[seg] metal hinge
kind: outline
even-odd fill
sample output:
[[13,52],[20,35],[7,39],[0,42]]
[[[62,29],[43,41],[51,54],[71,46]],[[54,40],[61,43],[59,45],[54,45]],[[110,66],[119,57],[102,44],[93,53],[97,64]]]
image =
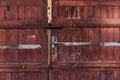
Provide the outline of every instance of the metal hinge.
[[52,48],[51,53],[54,53],[55,46],[104,46],[108,47],[112,46],[110,47],[114,46],[119,47],[120,46],[120,42],[57,42],[56,36],[52,36],[52,38],[51,42],[52,40],[51,45]]

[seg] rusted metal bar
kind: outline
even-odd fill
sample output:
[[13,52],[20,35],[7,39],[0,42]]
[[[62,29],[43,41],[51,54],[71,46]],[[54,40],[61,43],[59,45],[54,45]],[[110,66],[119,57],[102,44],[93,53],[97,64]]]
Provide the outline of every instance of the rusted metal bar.
[[53,45],[60,46],[120,46],[120,43],[118,42],[53,42]]
[[52,48],[54,48],[56,46],[120,46],[120,42],[57,42],[56,37],[57,36],[52,36]]
[[114,47],[112,46],[120,47],[120,42],[57,42],[56,37],[57,36],[52,36],[52,38],[51,42],[52,40],[51,44],[52,42],[51,46],[52,48],[51,53],[54,53],[54,50],[55,46],[101,46],[112,47],[110,46]]
[[40,49],[41,47],[41,45],[39,44],[24,44],[12,45],[4,44],[0,44],[0,49]]

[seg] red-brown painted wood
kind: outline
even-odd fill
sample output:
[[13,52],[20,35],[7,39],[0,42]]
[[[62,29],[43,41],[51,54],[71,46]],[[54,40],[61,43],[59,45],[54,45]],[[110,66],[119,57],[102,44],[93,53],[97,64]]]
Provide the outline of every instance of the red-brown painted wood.
[[82,80],[95,80],[93,79],[102,80],[116,80],[120,78],[119,74],[120,76],[120,71],[118,70],[113,71],[109,70],[89,70],[75,69],[54,69],[52,72],[51,77],[52,75],[51,80],[67,80],[68,79],[73,80],[73,79],[77,80],[81,79]]
[[47,80],[45,78],[46,76],[44,68],[43,70],[39,70],[25,71],[27,70],[21,71],[17,71],[19,70],[14,71],[0,72],[0,79],[3,80],[19,80],[17,79],[22,80],[29,80],[27,79],[32,80],[42,80],[40,79],[45,80]]
[[119,10],[119,5],[120,1],[115,1],[113,0],[109,1],[97,0],[93,1],[73,0],[66,1],[62,0],[53,0],[53,12],[54,10],[53,15],[53,21],[52,23],[56,26],[65,26],[63,27],[73,26],[78,25],[76,26],[87,25],[109,25],[107,24],[112,25],[118,25],[120,24],[119,20],[120,20],[119,16],[120,8]]
[[33,65],[42,66],[47,65],[47,39],[46,34],[47,36],[46,30],[36,29],[19,29],[21,30],[17,29],[10,29],[4,30],[6,29],[1,29],[0,32],[0,44],[39,44],[43,47],[42,48],[33,50],[13,50],[9,49],[5,50],[0,50],[1,57],[0,60],[0,65],[3,66],[5,65],[6,67],[6,65],[11,66],[9,65],[13,66],[11,65],[15,66],[16,65],[14,64],[19,65],[21,64],[22,66]]
[[[53,67],[68,66],[74,66],[76,64],[78,66],[118,66],[120,65],[119,62],[119,47],[114,47],[98,46],[92,46],[70,47],[60,46],[62,47],[56,46],[56,50],[53,55],[57,55],[55,60],[54,58],[52,65]],[[120,31],[119,33],[119,28],[65,28],[61,29],[53,29],[52,31],[52,35],[56,36],[58,42],[119,42],[120,38],[119,37]]]
[[46,6],[45,1],[41,0],[28,0],[30,1],[26,0],[15,0],[17,1],[13,0],[1,0],[0,9],[0,14],[1,12],[0,19],[0,26],[8,26],[8,27],[12,26],[10,27],[15,26],[13,27],[22,26],[20,27],[27,25],[43,25],[47,24],[46,21],[47,18],[46,13]]

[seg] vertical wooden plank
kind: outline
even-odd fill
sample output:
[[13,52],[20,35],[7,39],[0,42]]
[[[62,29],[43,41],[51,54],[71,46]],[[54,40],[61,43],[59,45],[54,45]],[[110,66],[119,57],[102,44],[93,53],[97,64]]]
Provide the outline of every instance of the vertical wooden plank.
[[8,29],[6,30],[5,31],[5,43],[8,44],[17,44],[19,40],[18,39],[18,30],[16,29]]
[[[69,15],[68,13],[67,15],[68,11],[67,7],[63,6],[59,6],[58,8],[57,15],[59,16],[56,16],[62,19],[63,18],[68,18],[68,14]],[[62,11],[62,12],[61,13],[61,11]]]
[[[32,80],[37,80],[38,76],[37,78],[37,73],[35,72],[25,72],[25,80],[29,80],[27,79]],[[41,74],[40,73],[40,75],[41,75]]]
[[[26,29],[22,30],[19,30],[19,43],[22,44],[30,44],[32,39],[33,39],[33,36],[31,32],[31,29]],[[28,63],[32,62],[33,57],[35,56],[33,54],[32,56],[33,50],[19,50],[20,52],[19,56],[20,60],[21,63],[25,63],[30,62]],[[26,58],[26,56],[27,56],[27,57]]]
[[81,7],[79,5],[77,8],[77,18],[80,19],[81,19],[81,15],[82,11],[81,13]]
[[5,19],[8,20],[12,20],[12,14],[11,7],[12,6],[9,5],[5,6]]
[[[102,47],[98,46],[93,47],[95,48],[94,53],[95,51],[95,56],[94,54],[95,60],[101,61],[101,48]],[[95,35],[94,33],[95,37],[94,41],[97,42],[101,42],[101,28],[95,28]],[[91,34],[91,36],[92,36],[92,35]]]
[[114,7],[112,6],[108,6],[108,13],[107,11],[108,18],[113,18],[114,16]]
[[0,14],[1,12],[0,17],[0,21],[1,21],[5,20],[5,6],[0,6]]
[[47,32],[47,36],[48,42],[47,40],[48,44],[47,48],[48,47],[47,49],[49,50],[47,51],[48,53],[48,65],[51,65],[52,58],[51,53],[51,34],[52,36],[51,32],[52,33],[50,29],[48,29]]
[[116,6],[114,8],[114,18],[116,18],[116,20],[119,16],[119,8],[120,7]]
[[107,7],[106,6],[102,6],[101,9],[101,18],[107,18]]
[[25,80],[25,73],[24,72],[20,72],[19,75],[19,80]]
[[[0,44],[5,44],[5,30],[4,29],[0,29]],[[0,62],[3,63],[4,61],[4,50],[0,50]]]
[[[113,34],[114,38],[113,36],[114,42],[119,42],[120,38],[120,28],[114,28],[114,33]],[[114,60],[119,61],[120,59],[120,54],[119,56],[120,48],[120,47],[114,47],[113,51],[114,55],[113,58],[114,56]]]
[[[82,54],[82,60],[84,61],[88,61],[89,54],[88,56],[89,53],[88,52],[89,50],[87,46],[82,46],[81,51],[82,51],[81,56]],[[82,35],[81,33],[82,38],[82,42],[88,42],[89,41],[88,37],[89,39],[88,35],[89,36],[88,30],[90,29],[86,28],[82,28],[82,33],[81,31]]]
[[[108,41],[107,39],[108,35],[107,37],[108,33],[108,28],[101,28],[101,42],[107,42]],[[102,61],[106,61],[107,59],[107,47],[102,47],[101,50],[101,59]]]
[[31,11],[32,9],[31,13],[32,11],[31,16],[31,18],[34,20],[36,20],[40,17],[38,16],[42,14],[39,14],[38,10],[39,12],[39,6],[32,6],[31,9],[32,7]]
[[25,6],[25,19],[27,20],[31,20],[32,10],[31,12],[31,7],[29,6]]
[[94,7],[92,6],[93,7],[88,7],[88,18],[93,18],[94,16]]
[[19,80],[19,72],[12,72],[11,75],[11,80]]
[[5,80],[11,80],[12,76],[11,77],[11,72],[7,73],[6,71],[4,74]]
[[[95,61],[95,54],[96,54],[94,50],[94,47],[93,46],[89,46],[88,49],[88,54],[89,58],[88,56],[89,61]],[[95,36],[95,29],[93,28],[88,28],[88,32],[89,30],[88,35],[88,42],[94,42]]]
[[100,18],[101,16],[101,7],[97,6],[95,6],[95,18]]
[[[18,30],[17,29],[11,30],[13,29],[9,29],[5,30],[5,44],[10,44],[10,45],[14,44],[18,44],[18,40],[19,42],[18,38],[19,40],[18,35]],[[14,63],[18,62],[18,51],[17,50],[13,50],[7,49],[9,50],[4,50],[4,62],[9,62]]]
[[25,7],[23,6],[19,6],[19,20],[24,20],[25,18]]
[[88,12],[88,7],[82,7],[82,18],[87,18],[88,14],[87,16]]
[[[113,61],[114,60],[114,56],[117,55],[113,53],[113,47],[108,47],[107,50],[107,60],[109,61]],[[114,29],[115,28],[108,28],[108,33],[107,38],[108,36],[108,42],[113,42]]]
[[18,20],[19,17],[18,14],[19,16],[18,12],[19,14],[18,6],[12,6],[11,8],[12,12],[11,10],[12,18],[12,20]]

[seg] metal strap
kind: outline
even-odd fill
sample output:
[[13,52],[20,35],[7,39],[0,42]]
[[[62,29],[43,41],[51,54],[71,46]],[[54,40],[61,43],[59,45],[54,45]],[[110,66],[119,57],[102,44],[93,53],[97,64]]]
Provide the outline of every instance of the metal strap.
[[60,46],[120,46],[120,43],[118,42],[53,42],[53,45]]
[[14,45],[10,45],[6,44],[8,45],[4,44],[2,45],[0,45],[0,49],[40,49],[41,47],[41,45],[39,44],[22,44]]
[[56,37],[57,36],[52,36],[51,44],[52,42],[51,46],[52,48],[51,53],[54,53],[54,50],[55,46],[101,46],[112,47],[116,46],[114,47],[120,47],[120,42],[57,42]]

